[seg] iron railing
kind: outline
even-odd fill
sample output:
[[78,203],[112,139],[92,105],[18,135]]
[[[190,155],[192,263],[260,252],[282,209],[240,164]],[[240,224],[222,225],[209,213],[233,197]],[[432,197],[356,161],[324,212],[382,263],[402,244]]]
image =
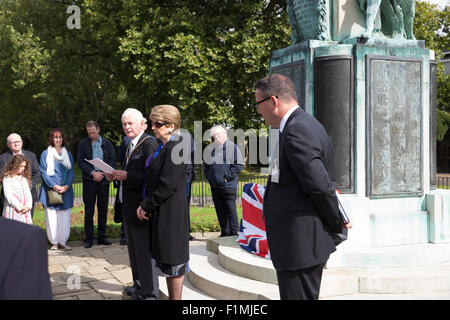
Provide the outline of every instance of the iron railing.
[[441,189],[450,189],[450,175],[438,175],[437,178],[437,187]]
[[[212,206],[213,204],[210,185],[207,180],[197,180],[197,179],[192,182],[191,187],[191,206],[203,207],[206,206]],[[244,184],[249,183],[256,183],[260,184],[265,185],[268,177],[262,176],[251,176],[249,177],[241,178],[239,179],[237,191],[238,193],[237,203],[241,204],[242,191]],[[82,194],[82,180],[77,179],[73,181],[72,187],[74,192],[74,206],[83,205]],[[115,200],[117,190],[111,182],[109,188],[109,205],[113,205]],[[38,193],[40,190],[41,184],[38,184],[37,187]]]
[[[204,179],[197,179],[192,182],[191,187],[191,206],[201,207],[208,206],[213,206],[210,184],[202,177]],[[239,206],[242,202],[242,194],[243,186],[248,183],[257,183],[263,185],[265,185],[267,181],[267,176],[258,175],[260,176],[248,176],[241,178],[239,178],[237,192],[237,203]],[[82,180],[74,180],[72,187],[74,191],[74,205],[83,205],[82,194]],[[443,189],[450,189],[450,176],[441,176],[437,175],[437,187]],[[117,190],[111,182],[110,186],[109,199],[109,205],[113,205],[114,203]],[[40,184],[37,185],[38,191],[40,190]]]

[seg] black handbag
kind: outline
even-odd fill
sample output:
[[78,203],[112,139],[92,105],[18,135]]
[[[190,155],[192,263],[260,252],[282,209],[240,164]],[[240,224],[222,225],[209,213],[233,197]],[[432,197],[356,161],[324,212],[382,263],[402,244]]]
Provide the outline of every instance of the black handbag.
[[346,240],[347,240],[348,236],[348,230],[345,226],[349,221],[348,215],[346,214],[345,210],[340,201],[337,197],[338,203],[338,209],[341,219],[341,229],[339,233],[334,233],[332,234],[335,246],[337,246]]

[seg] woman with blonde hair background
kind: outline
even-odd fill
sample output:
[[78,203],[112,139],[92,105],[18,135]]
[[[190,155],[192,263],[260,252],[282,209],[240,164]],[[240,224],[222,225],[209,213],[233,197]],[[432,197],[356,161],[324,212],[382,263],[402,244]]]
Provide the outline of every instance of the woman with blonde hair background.
[[177,134],[180,127],[181,116],[177,108],[169,105],[161,105],[153,108],[150,115],[151,125],[156,138],[161,141],[159,148],[146,161],[145,182],[144,191],[146,197],[137,210],[137,217],[142,220],[150,220],[151,231],[150,235],[151,239],[150,254],[155,259],[158,273],[166,278],[170,300],[177,300],[181,299],[185,272],[189,272],[189,230],[188,213],[186,203],[186,188],[187,164],[174,161],[176,157],[181,157],[183,149],[172,152],[183,139]]
[[14,156],[6,166],[1,175],[1,179],[3,186],[3,191],[5,196],[5,200],[3,210],[3,217],[29,224],[32,224],[31,210],[33,203],[30,189],[31,187],[31,173],[29,163],[23,154],[19,154]]

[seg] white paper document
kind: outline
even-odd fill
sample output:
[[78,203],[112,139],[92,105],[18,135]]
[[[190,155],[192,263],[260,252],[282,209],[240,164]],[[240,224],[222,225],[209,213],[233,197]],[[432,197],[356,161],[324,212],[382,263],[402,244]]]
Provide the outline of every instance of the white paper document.
[[108,174],[110,174],[115,170],[112,167],[100,159],[98,158],[94,158],[96,159],[88,160],[86,159],[84,160],[90,163],[102,171]]

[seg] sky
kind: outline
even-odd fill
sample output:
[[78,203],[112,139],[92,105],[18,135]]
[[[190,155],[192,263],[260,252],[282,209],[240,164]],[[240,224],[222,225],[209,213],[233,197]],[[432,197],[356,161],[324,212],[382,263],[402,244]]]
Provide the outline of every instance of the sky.
[[433,4],[437,4],[442,10],[446,5],[449,6],[450,4],[450,0],[418,0],[420,1],[427,2]]

